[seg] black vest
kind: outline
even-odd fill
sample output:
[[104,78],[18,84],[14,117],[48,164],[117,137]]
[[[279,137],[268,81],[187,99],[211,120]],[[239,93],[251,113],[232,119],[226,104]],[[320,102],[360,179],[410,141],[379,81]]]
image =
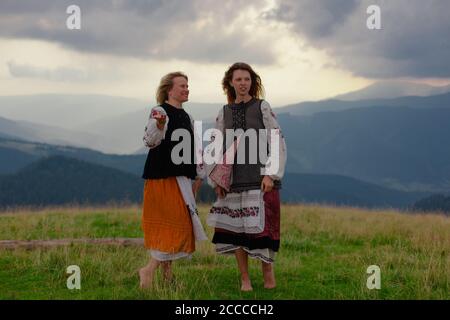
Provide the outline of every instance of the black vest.
[[[260,189],[263,177],[260,173],[268,157],[260,158],[260,152],[259,148],[260,140],[264,138],[267,142],[267,136],[263,137],[259,135],[259,129],[265,129],[261,108],[262,100],[253,98],[246,103],[233,104],[224,106],[224,129],[243,129],[245,133],[248,129],[252,129],[256,130],[256,145],[257,154],[250,154],[250,138],[246,136],[246,141],[241,140],[238,148],[238,152],[235,157],[234,162],[232,176],[231,192],[240,192],[250,190]],[[239,164],[237,160],[240,151],[245,157],[245,163]],[[224,132],[225,143],[229,143],[223,147],[226,151],[230,145],[230,139],[226,139],[226,132]],[[274,189],[282,187],[280,181],[274,181]]]
[[[196,165],[194,162],[195,155],[194,151],[194,137],[190,118],[184,109],[179,109],[167,103],[163,103],[161,106],[166,112],[169,120],[168,123],[168,128],[166,132],[165,137],[158,146],[149,150],[146,161],[142,178],[147,179],[159,179],[177,176],[185,176],[191,179],[195,179],[196,175]],[[190,137],[190,152],[191,158],[189,163],[174,164],[171,158],[172,149],[179,143],[182,143],[182,138],[178,141],[171,141],[172,133],[179,128],[188,130]],[[183,152],[179,154],[182,156]]]

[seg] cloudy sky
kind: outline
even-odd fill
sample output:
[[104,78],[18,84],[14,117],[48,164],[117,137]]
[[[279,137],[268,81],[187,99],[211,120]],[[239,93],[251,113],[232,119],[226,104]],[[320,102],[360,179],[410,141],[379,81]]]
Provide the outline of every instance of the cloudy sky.
[[[276,106],[308,100],[316,100],[355,90],[382,79],[400,79],[439,85],[450,84],[450,21],[447,16],[450,11],[450,1],[445,0],[231,0],[133,0],[0,0],[0,95],[14,95],[44,93],[95,93],[138,98],[154,102],[154,93],[162,75],[170,71],[181,70],[190,76],[191,102],[221,102],[225,100],[219,84],[226,68],[235,61],[249,62],[261,76],[266,89],[266,99]],[[67,7],[74,4],[81,8],[81,30],[69,30],[66,25]],[[369,30],[366,25],[368,5],[377,4],[381,10],[381,30]]]

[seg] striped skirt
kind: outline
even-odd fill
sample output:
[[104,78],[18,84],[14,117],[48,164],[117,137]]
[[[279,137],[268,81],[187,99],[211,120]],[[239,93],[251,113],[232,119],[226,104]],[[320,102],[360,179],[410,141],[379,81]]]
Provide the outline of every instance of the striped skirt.
[[275,252],[279,251],[280,241],[280,205],[279,190],[275,189],[270,192],[263,194],[264,205],[264,231],[257,233],[235,232],[225,229],[216,227],[212,242],[216,244],[216,252],[225,254],[228,253],[233,253],[236,249],[241,248],[247,252],[250,257],[259,259],[264,262],[269,263],[273,263],[275,258]]

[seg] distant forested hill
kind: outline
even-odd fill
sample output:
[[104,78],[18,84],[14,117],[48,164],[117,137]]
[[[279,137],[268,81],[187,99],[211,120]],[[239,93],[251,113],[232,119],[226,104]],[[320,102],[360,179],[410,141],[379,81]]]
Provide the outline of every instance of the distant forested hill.
[[114,169],[60,156],[53,156],[48,158],[44,158],[27,166],[15,174],[0,176],[0,207],[19,206],[40,206],[70,204],[100,204],[129,202],[136,203],[141,201],[143,182],[140,178],[134,175]]
[[337,112],[320,112],[310,116],[296,116],[282,113],[278,118],[287,141],[288,149],[288,172],[343,175],[401,190],[442,192],[450,190],[450,149],[448,145],[450,137],[450,108],[420,108],[379,106],[353,109]]
[[448,215],[450,215],[450,195],[447,196],[443,194],[436,194],[422,199],[416,202],[413,207],[414,210],[426,212],[438,212],[438,211],[446,213]]

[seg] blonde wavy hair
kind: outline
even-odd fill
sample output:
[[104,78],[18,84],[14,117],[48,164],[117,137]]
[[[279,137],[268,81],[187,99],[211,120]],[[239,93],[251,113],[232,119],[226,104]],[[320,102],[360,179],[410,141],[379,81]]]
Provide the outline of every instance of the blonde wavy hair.
[[173,79],[177,77],[184,77],[187,81],[188,79],[187,75],[182,72],[178,71],[177,72],[173,72],[169,73],[162,77],[159,85],[156,92],[156,100],[158,104],[163,104],[167,99],[168,101],[168,92],[172,89],[173,85]]

